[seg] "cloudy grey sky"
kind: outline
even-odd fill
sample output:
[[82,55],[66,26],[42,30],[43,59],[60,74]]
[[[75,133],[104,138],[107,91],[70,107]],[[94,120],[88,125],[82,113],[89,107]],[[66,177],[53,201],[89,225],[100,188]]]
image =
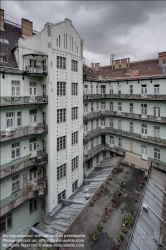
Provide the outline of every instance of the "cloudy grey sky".
[[157,52],[161,52],[166,51],[166,1],[2,1],[1,8],[5,10],[6,18],[15,21],[17,21],[8,16],[9,15],[21,19],[22,17],[30,20],[38,27],[43,28],[45,22],[55,23],[63,20],[67,18],[71,19],[73,24],[81,37],[84,39],[84,52],[85,62],[88,66],[92,62],[99,62],[103,65],[109,65],[111,54],[114,54],[116,59],[130,57],[132,61],[148,59],[157,57]]

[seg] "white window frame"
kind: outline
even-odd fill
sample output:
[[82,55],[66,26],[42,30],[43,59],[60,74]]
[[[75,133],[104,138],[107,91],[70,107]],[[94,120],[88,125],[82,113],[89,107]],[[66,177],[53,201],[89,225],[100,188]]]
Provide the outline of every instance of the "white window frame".
[[57,56],[57,68],[60,69],[66,69],[66,58],[65,57]]
[[105,102],[101,102],[101,110],[105,110]]
[[12,178],[12,193],[16,192],[20,190],[20,177],[21,176],[17,175],[13,177]]
[[105,94],[106,92],[106,86],[105,85],[101,85],[101,94]]
[[113,111],[113,102],[110,102],[110,111]]
[[75,60],[71,60],[71,70],[77,72],[78,72],[78,61]]
[[71,134],[72,139],[71,137],[72,141],[72,145],[74,145],[78,143],[78,131],[74,132]]
[[141,124],[141,128],[142,134],[147,135],[147,130],[148,128],[146,124]]
[[133,122],[129,122],[129,131],[132,132],[134,131],[134,123]]
[[66,109],[57,109],[57,121],[58,125],[59,123],[63,123],[66,122]]
[[121,147],[122,147],[122,138],[118,138],[118,146]]
[[156,148],[154,148],[154,159],[160,160],[160,149]]
[[66,178],[66,172],[67,166],[66,168],[67,164],[64,164],[58,167],[57,168],[57,181],[58,181],[64,178],[65,176]]
[[15,96],[20,96],[20,81],[18,81],[12,80],[12,91],[11,89],[12,94],[10,95]]
[[21,126],[22,124],[22,112],[21,111],[17,111],[17,127]]
[[118,111],[121,111],[122,113],[122,102],[118,102]]
[[122,121],[120,120],[118,120],[118,129],[120,129],[121,131],[122,127]]
[[158,126],[154,126],[154,137],[156,137],[160,138],[160,127]]
[[73,95],[77,96],[78,94],[78,83],[72,83],[72,95]]
[[66,149],[66,136],[61,136],[63,137],[58,137],[57,140],[57,152],[62,151],[60,150]]
[[133,94],[133,85],[129,85],[130,89],[130,94]]
[[112,127],[113,129],[114,125],[114,119],[110,118],[110,127]]
[[66,82],[57,82],[57,96],[66,96]]
[[20,143],[19,142],[17,143],[13,143],[11,146],[11,159],[14,160],[20,158]]
[[159,107],[153,107],[153,111],[154,117],[160,117],[160,112],[161,108]]
[[[78,167],[78,156],[74,158],[71,160],[72,171],[76,170]],[[86,145],[87,145],[87,144],[86,143]]]
[[133,113],[134,106],[133,103],[130,103],[129,106],[130,111],[129,109],[130,113]]
[[110,94],[113,94],[113,86],[109,86]]
[[74,120],[78,119],[78,107],[73,107],[72,110],[72,120]]
[[118,94],[121,94],[121,85],[118,85]]
[[160,85],[159,84],[155,84],[154,87],[154,93],[155,95],[160,94]]

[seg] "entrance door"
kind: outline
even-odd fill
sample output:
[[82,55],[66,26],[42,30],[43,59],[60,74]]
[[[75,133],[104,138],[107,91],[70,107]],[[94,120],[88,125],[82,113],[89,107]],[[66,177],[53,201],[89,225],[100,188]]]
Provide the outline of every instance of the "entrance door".
[[32,185],[35,185],[37,182],[37,170],[38,169],[34,168],[30,170],[30,181]]
[[37,156],[37,145],[36,138],[33,138],[29,140],[29,150],[32,158]]
[[114,140],[113,136],[110,136],[110,147],[113,148],[114,146]]
[[35,110],[30,110],[30,126],[34,127],[37,126],[37,111]]
[[142,159],[147,160],[148,156],[147,151],[147,147],[146,146],[142,146]]
[[33,82],[30,82],[29,86],[30,92],[30,102],[36,102],[37,90],[37,83]]

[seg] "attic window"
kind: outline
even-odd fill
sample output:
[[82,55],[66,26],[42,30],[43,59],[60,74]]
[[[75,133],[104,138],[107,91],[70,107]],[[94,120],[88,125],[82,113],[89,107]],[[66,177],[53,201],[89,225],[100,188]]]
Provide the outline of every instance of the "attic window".
[[0,39],[0,43],[9,44],[9,41],[7,39],[1,38]]
[[6,54],[2,53],[0,53],[0,63],[8,62],[7,61]]

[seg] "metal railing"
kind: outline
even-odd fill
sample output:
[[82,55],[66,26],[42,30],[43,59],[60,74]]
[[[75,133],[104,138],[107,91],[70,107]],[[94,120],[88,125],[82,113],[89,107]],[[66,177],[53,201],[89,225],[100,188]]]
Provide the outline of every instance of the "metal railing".
[[150,115],[147,115],[147,118],[142,118],[142,116],[141,114],[129,113],[125,112],[121,112],[121,114],[118,114],[118,111],[114,111],[106,110],[105,111],[101,111],[91,112],[87,114],[83,115],[83,118],[84,122],[88,121],[88,120],[101,118],[109,116],[113,116],[125,118],[134,119],[138,120],[149,121],[161,123],[166,123],[166,117],[158,117]]
[[139,140],[153,144],[161,146],[166,147],[166,140],[159,138],[155,137],[147,136],[147,138],[142,138],[142,135],[137,133],[130,132],[122,130],[109,127],[104,127],[106,128],[98,128],[94,130],[88,132],[86,136],[84,138],[84,143],[92,139],[97,136],[104,134],[111,133],[111,134],[120,135],[124,137],[133,138],[131,139]]
[[121,98],[119,99],[128,99],[143,100],[141,99],[146,100],[166,100],[166,95],[158,95],[154,94],[152,95],[148,94],[144,95],[140,94],[84,94],[83,96],[83,100],[101,99],[106,98],[117,99]]
[[16,105],[36,104],[48,104],[48,96],[1,96],[0,99],[0,105],[1,107],[5,106]]
[[41,123],[37,124],[39,125],[33,126],[33,127],[29,125],[27,126],[19,127],[11,130],[7,130],[7,129],[3,131],[0,131],[0,141],[1,143],[4,142],[19,138],[24,137],[30,135],[37,135],[44,134],[48,132],[48,126]]
[[35,166],[40,166],[44,165],[48,163],[47,155],[42,152],[44,151],[41,150],[37,152],[37,156],[35,157],[31,157],[30,154],[26,156],[12,161],[6,164],[0,166],[0,179],[2,179],[8,177],[8,176],[20,171],[21,171],[27,168]]
[[47,66],[43,66],[39,65],[33,66],[29,65],[25,67],[25,69],[27,73],[36,74],[47,74]]

